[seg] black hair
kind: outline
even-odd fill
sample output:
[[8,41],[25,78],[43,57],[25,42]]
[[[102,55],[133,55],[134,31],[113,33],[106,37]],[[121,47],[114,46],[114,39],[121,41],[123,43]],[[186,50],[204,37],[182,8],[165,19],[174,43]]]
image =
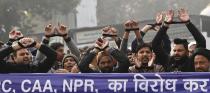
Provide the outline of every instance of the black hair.
[[188,49],[188,41],[185,39],[175,38],[173,42],[175,43],[173,44],[182,44],[187,51]]
[[195,50],[195,51],[193,55],[192,54],[193,61],[195,57],[197,55],[201,55],[205,57],[210,61],[210,50],[209,50],[205,48],[198,48],[196,49]]
[[146,47],[150,49],[152,51],[153,50],[152,47],[151,43],[144,43],[138,46],[137,47],[134,52],[137,53],[138,53],[139,50]]
[[65,46],[61,43],[57,42],[55,43],[51,43],[50,48],[54,49],[55,50],[56,50],[61,47],[63,47]]

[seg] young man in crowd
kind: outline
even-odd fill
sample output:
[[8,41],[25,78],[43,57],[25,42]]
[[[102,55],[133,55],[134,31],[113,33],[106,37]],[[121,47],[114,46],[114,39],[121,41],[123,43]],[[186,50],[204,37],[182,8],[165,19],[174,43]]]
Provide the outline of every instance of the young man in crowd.
[[79,60],[75,55],[71,54],[67,54],[65,55],[64,56],[62,62],[62,68],[68,70],[70,72],[71,72],[73,67],[74,67],[75,65],[76,67],[79,62]]
[[[71,53],[77,57],[79,57],[76,59],[80,59],[80,54],[79,50],[73,40],[73,38],[72,40],[68,34],[67,27],[63,25],[59,25],[58,27],[54,27],[50,24],[45,27],[45,34],[44,38],[42,42],[43,44],[48,45],[50,41],[50,38],[55,36],[59,36],[63,37],[63,38],[71,52]],[[64,53],[64,44],[63,44],[60,42],[54,42],[56,43],[51,43],[50,47],[55,50],[57,54],[56,61],[56,62],[52,68],[49,72],[52,72],[58,69],[63,69],[62,65],[62,61],[65,54]],[[36,57],[37,60],[42,60],[45,56],[38,51]]]
[[[156,17],[155,18],[156,22],[153,24],[148,24],[143,27],[140,31],[142,38],[144,37],[147,32],[152,31],[156,31],[156,33],[159,29],[163,21],[163,15],[164,17],[163,12],[160,13],[157,13]],[[161,43],[162,44],[165,51],[169,54],[170,54],[171,48],[171,42],[168,35],[166,34],[164,34],[163,37],[163,39]],[[135,52],[137,48],[138,44],[137,46],[137,39],[136,38],[132,41],[131,46],[132,53],[133,52]]]
[[[133,57],[134,61],[134,65],[129,67],[129,72],[133,73],[146,72],[160,72],[164,71],[161,65],[158,65],[154,64],[155,55],[153,55],[152,48],[150,44],[148,43],[144,43],[144,40],[143,42],[142,37],[139,31],[139,28],[138,23],[132,20],[128,20],[124,25],[125,29],[125,34],[124,32],[123,40],[121,44],[121,51],[124,51],[125,53],[126,54],[128,38],[129,36],[129,34],[133,29],[137,39],[135,40],[137,40],[135,48],[133,51],[135,53]],[[145,29],[145,27],[143,31],[147,30]]]
[[[195,71],[194,64],[190,59],[188,55],[188,43],[186,39],[182,39],[178,38],[174,40],[173,45],[173,51],[172,56],[168,55],[160,44],[164,34],[166,34],[168,27],[169,29],[169,25],[173,20],[174,13],[172,10],[168,10],[170,11],[167,11],[165,20],[163,24],[153,40],[152,45],[152,47],[155,53],[156,57],[157,63],[162,65],[168,73],[169,72],[179,71],[184,72],[193,72]],[[186,10],[182,9],[178,11],[178,16],[182,23],[183,21],[193,36],[197,44],[197,47],[206,47],[206,41],[204,37],[203,36],[194,25],[190,22],[190,18],[189,15]]]
[[[55,62],[56,58],[56,52],[54,51],[50,48],[35,41],[31,38],[22,38],[16,43],[14,43],[10,46],[3,48],[0,52],[0,73],[45,73],[52,67]],[[35,47],[36,48],[46,56],[47,57],[43,59],[42,62],[36,62],[39,64],[34,64],[30,61],[32,61],[32,57],[31,53],[26,49],[31,47]],[[13,53],[14,57],[14,63],[7,62],[3,59],[6,57],[10,55],[10,53]],[[33,60],[36,61],[40,61],[38,60]]]

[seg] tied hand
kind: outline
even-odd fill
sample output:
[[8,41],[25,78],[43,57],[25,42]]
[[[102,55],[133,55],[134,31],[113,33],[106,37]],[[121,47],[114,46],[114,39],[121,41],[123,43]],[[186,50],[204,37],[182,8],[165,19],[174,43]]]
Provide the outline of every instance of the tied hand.
[[108,40],[102,39],[103,38],[98,38],[96,41],[95,48],[99,50],[100,51],[104,51],[107,47],[108,49],[109,44]]
[[156,14],[155,22],[156,20],[155,24],[148,24],[144,26],[141,30],[141,31],[146,32],[149,30],[153,29],[154,31],[158,31],[161,24],[162,24],[163,20],[163,16],[164,12],[160,12]]
[[133,20],[129,20],[125,22],[124,25],[125,31],[139,31],[139,26],[138,22],[137,22]]
[[173,21],[174,11],[172,10],[170,10],[165,13],[165,17],[164,22],[167,24],[171,23]]
[[66,26],[61,24],[61,26],[59,23],[58,27],[57,32],[58,30],[58,36],[66,37],[68,32],[67,31],[67,27]]
[[189,14],[188,13],[186,9],[182,9],[178,10],[178,15],[179,19],[183,22],[189,22],[190,20]]
[[36,45],[36,41],[34,39],[30,38],[23,38],[18,41],[18,45],[23,48],[35,47]]
[[67,27],[64,25],[60,25],[59,23],[58,27],[53,27],[52,24],[50,24],[46,26],[45,29],[45,36],[48,38],[55,36],[59,36],[66,37],[68,32],[67,31]]
[[54,36],[54,32],[52,24],[50,24],[46,26],[45,29],[45,33],[44,33],[47,38],[52,37]]
[[13,29],[9,32],[9,39],[13,40],[16,41],[14,40],[18,40],[22,38],[23,38],[23,33],[22,35],[21,31],[17,31],[15,28]]
[[116,37],[117,35],[117,29],[113,27],[109,26],[105,27],[102,29],[102,32],[103,38],[110,37]]
[[163,20],[163,12],[158,13],[156,15],[156,20],[155,18],[156,22],[155,24],[157,25],[161,25],[161,24]]

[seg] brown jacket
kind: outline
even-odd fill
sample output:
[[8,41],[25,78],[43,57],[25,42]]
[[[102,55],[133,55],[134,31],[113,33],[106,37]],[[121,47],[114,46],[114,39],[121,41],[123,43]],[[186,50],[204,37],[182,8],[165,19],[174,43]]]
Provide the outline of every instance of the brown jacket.
[[139,68],[136,68],[134,64],[134,66],[130,66],[129,69],[129,73],[146,73],[159,72],[164,72],[165,71],[163,67],[161,66],[163,65],[161,65],[154,64],[150,67],[146,65],[144,67],[144,65]]

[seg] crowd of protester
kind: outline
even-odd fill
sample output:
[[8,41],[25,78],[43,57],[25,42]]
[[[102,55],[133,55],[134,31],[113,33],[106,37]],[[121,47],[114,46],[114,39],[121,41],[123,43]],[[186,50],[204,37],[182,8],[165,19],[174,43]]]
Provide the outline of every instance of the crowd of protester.
[[[117,33],[117,29],[112,26],[107,26],[101,29],[102,33],[101,38],[97,38],[94,46],[90,47],[87,47],[83,49],[79,49],[73,39],[69,36],[67,27],[63,25],[54,26],[50,24],[45,27],[44,31],[44,35],[41,42],[36,42],[33,38],[25,37],[21,32],[16,29],[12,29],[9,34],[9,39],[7,43],[0,42],[0,73],[137,73],[160,72],[208,72],[210,67],[210,50],[206,49],[206,41],[204,37],[201,33],[193,24],[190,20],[190,17],[188,13],[185,9],[181,9],[176,13],[178,13],[178,17],[181,23],[186,26],[194,38],[195,41],[190,43],[185,39],[177,38],[170,42],[170,36],[168,36],[167,31],[170,27],[170,26],[177,22],[173,21],[174,16],[175,12],[173,10],[169,10],[165,12],[158,13],[156,16],[156,22],[146,25],[140,29],[138,21],[133,20],[129,20],[124,23],[124,33],[123,37],[119,37]],[[153,30],[158,31],[151,42],[144,42],[143,38],[146,33]],[[62,37],[68,48],[70,52],[65,53],[64,43],[58,42],[51,43],[51,38],[57,36]],[[136,37],[132,42],[131,46],[131,50],[128,49],[128,41],[130,33],[134,33]],[[109,45],[110,41],[115,41],[115,47]]]

